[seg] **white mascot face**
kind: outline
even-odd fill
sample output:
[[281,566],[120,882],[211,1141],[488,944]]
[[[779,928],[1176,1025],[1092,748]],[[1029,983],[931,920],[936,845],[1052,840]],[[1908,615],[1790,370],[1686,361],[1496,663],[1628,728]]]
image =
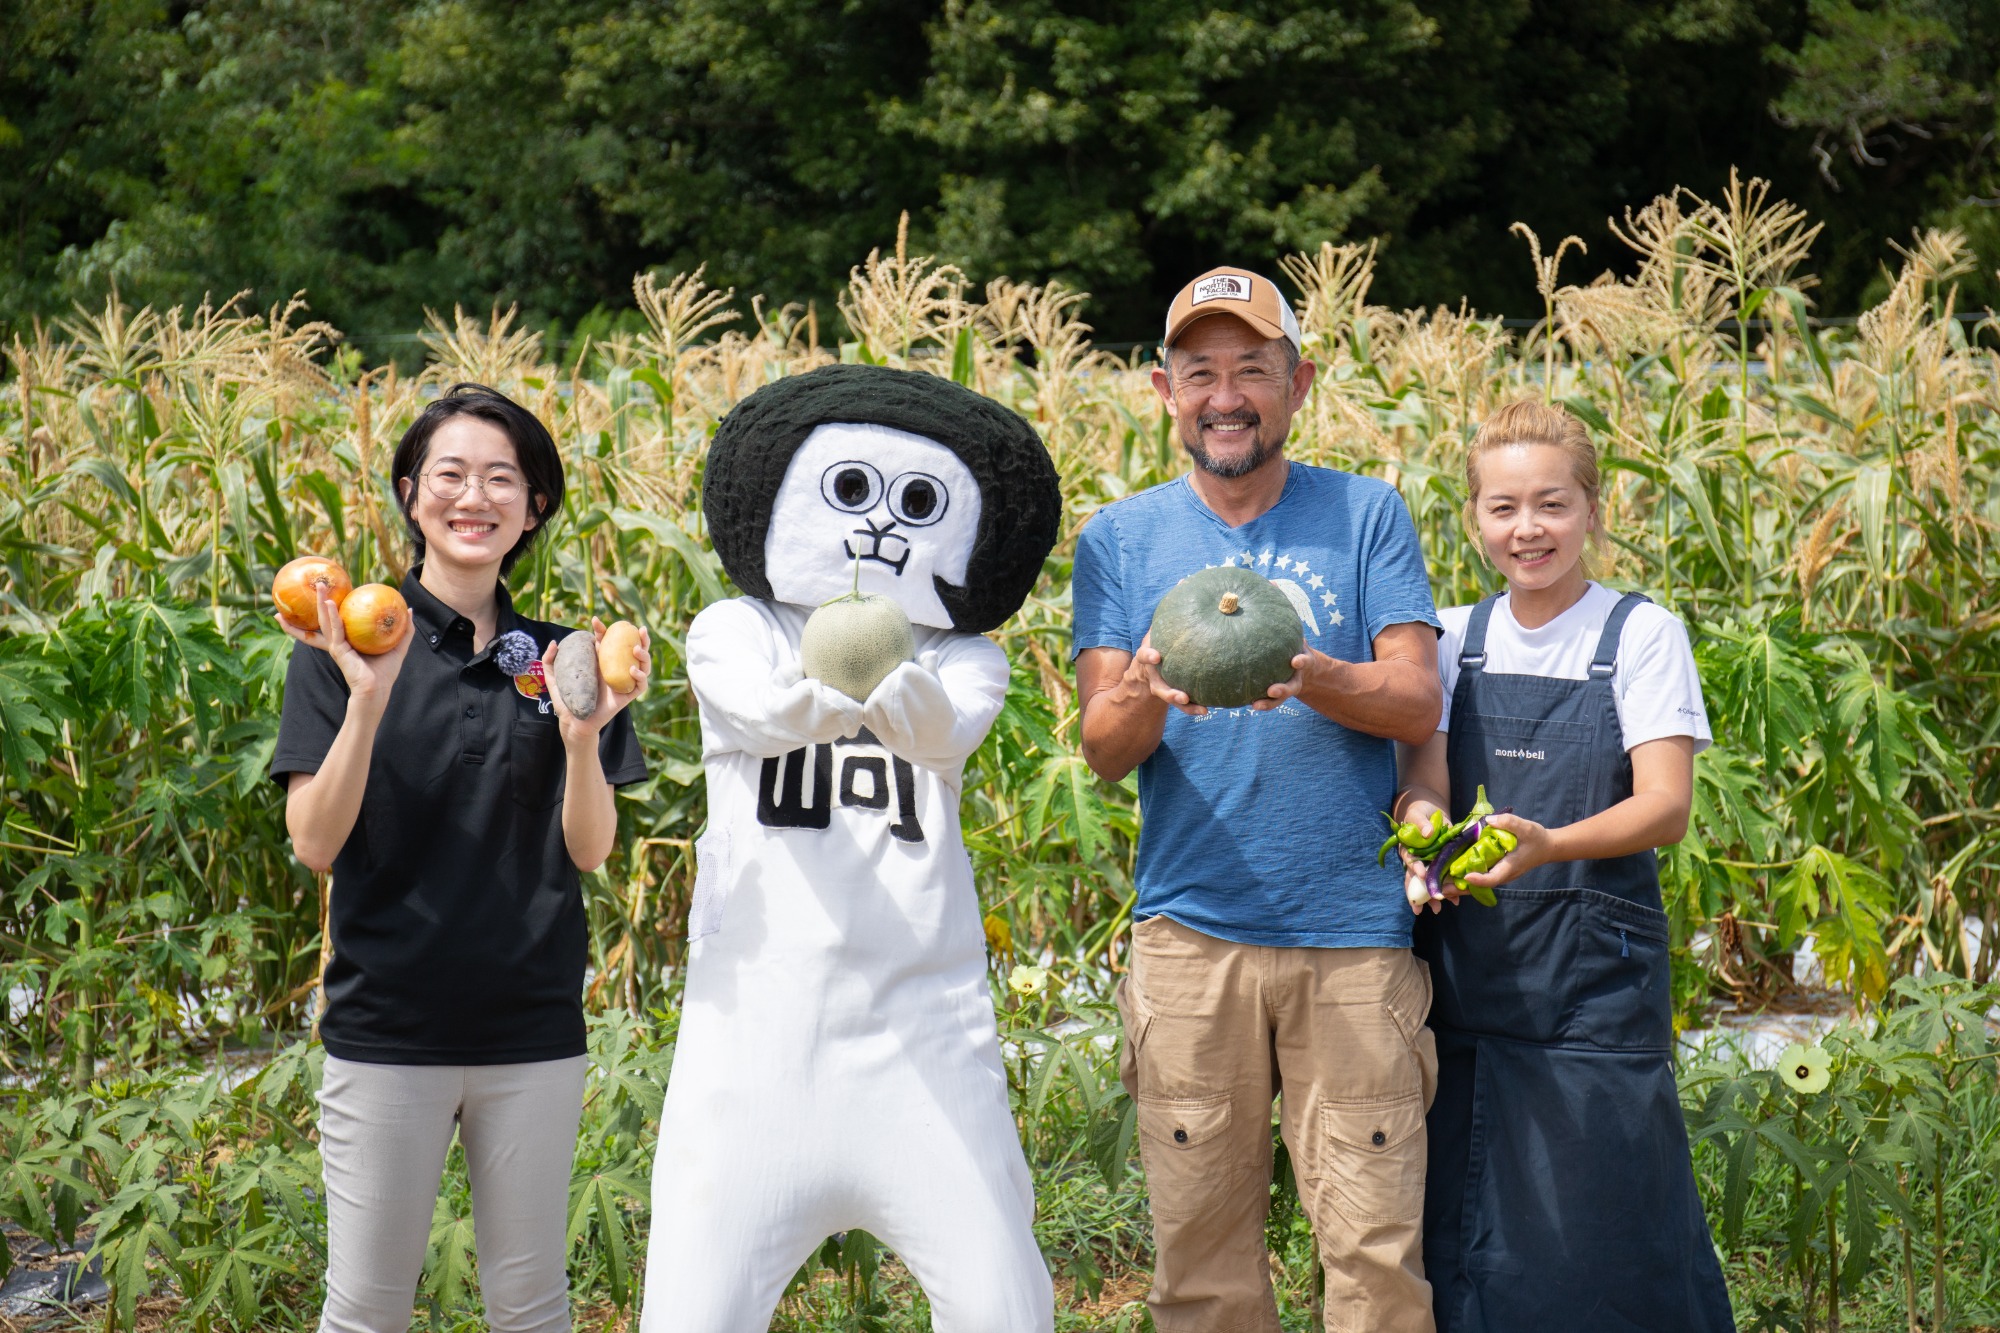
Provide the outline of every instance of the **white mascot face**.
[[860,590],[893,597],[914,624],[950,628],[950,616],[937,595],[934,578],[962,587],[981,518],[981,495],[971,472],[950,449],[922,436],[878,425],[835,423],[814,428],[792,457],[777,497],[765,542],[765,570],[775,600],[812,607],[847,593],[854,585],[857,558]]

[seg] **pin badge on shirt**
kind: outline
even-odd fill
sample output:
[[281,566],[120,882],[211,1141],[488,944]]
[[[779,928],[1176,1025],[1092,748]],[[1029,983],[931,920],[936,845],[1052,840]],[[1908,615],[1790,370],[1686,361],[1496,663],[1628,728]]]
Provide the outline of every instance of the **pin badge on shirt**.
[[551,708],[543,667],[533,637],[521,630],[511,630],[500,636],[495,648],[494,660],[499,669],[512,677],[518,693],[536,701],[539,713],[548,714]]

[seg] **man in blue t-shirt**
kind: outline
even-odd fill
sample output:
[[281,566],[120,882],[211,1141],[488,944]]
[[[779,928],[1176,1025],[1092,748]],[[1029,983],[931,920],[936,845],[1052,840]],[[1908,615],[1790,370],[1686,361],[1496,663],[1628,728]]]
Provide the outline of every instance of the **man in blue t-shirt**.
[[[1427,741],[1440,718],[1435,613],[1413,523],[1396,490],[1377,480],[1287,461],[1283,445],[1314,378],[1290,306],[1267,278],[1223,267],[1190,282],[1170,307],[1155,385],[1196,467],[1186,476],[1104,507],[1080,533],[1074,571],[1075,647],[1085,760],[1108,781],[1137,769],[1143,816],[1130,970],[1118,996],[1126,1034],[1122,1075],[1135,1100],[1156,1231],[1156,1273],[1148,1304],[1160,1333],[1276,1332],[1278,1325],[1263,1242],[1272,1159],[1271,1100],[1282,1089],[1281,1127],[1324,1258],[1329,1327],[1428,1333],[1434,1328],[1419,1244],[1426,1157],[1424,1118],[1435,1079],[1427,970],[1409,951],[1411,923],[1399,865],[1378,867],[1375,854],[1396,789],[1395,744]],[[1247,708],[1203,710],[1163,681],[1147,632],[1158,600],[1188,573],[1213,566],[1245,567],[1269,578],[1297,609],[1306,641],[1293,677]]]

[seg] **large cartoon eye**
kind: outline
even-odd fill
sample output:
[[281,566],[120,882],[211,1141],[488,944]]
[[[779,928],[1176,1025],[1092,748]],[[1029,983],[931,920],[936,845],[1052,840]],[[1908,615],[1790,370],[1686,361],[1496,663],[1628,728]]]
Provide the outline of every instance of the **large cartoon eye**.
[[859,461],[844,461],[833,464],[824,472],[821,486],[823,497],[834,508],[851,513],[863,513],[875,507],[883,495],[883,483],[879,472],[868,463]]
[[937,522],[943,517],[948,506],[948,494],[943,483],[936,478],[923,473],[911,472],[898,475],[889,485],[889,504],[892,515],[907,526],[926,526]]

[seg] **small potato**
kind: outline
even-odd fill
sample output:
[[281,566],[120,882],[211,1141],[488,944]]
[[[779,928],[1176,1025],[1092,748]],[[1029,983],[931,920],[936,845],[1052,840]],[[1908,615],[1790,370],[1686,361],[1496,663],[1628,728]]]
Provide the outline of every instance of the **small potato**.
[[599,699],[599,669],[595,638],[588,629],[571,632],[561,640],[554,663],[554,687],[569,712],[578,719],[587,719],[595,713]]
[[608,627],[597,647],[598,668],[604,681],[618,694],[630,693],[635,687],[634,674],[637,665],[635,653],[641,642],[641,630],[630,622],[619,620]]

